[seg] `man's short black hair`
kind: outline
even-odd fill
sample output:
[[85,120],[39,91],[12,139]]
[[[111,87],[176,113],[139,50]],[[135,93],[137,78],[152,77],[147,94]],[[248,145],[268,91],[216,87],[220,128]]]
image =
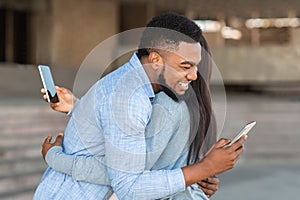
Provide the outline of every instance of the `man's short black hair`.
[[140,58],[144,56],[149,55],[149,49],[162,48],[166,50],[170,49],[171,50],[175,50],[178,46],[180,42],[195,43],[199,42],[202,34],[202,32],[199,26],[191,20],[184,16],[174,13],[165,13],[155,17],[148,23],[146,28],[143,33],[140,42],[138,52],[138,57]]

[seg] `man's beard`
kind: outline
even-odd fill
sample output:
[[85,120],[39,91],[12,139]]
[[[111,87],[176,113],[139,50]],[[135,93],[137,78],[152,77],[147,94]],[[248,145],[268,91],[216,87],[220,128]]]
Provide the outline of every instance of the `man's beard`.
[[164,75],[166,66],[164,64],[162,71],[159,76],[158,81],[159,87],[160,85],[160,90],[164,92],[171,98],[175,101],[177,102],[181,102],[181,101],[185,100],[186,96],[186,94],[180,95],[175,92],[177,91],[175,91],[166,84],[166,81]]

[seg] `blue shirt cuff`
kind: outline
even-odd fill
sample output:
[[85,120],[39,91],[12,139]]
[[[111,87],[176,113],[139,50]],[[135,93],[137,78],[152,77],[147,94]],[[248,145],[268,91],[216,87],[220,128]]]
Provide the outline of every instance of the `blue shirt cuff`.
[[168,185],[171,186],[169,189],[171,193],[176,193],[184,191],[186,188],[184,176],[182,170],[179,168],[171,171],[171,174],[169,174],[168,179]]
[[67,114],[67,116],[71,117],[72,113],[73,110],[75,106],[80,100],[79,99],[75,97],[75,98],[74,102],[73,107]]

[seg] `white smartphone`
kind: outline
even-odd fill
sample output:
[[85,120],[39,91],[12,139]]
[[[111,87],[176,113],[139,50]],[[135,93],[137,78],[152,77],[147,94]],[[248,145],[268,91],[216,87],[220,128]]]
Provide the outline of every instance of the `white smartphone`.
[[47,101],[50,103],[55,103],[59,102],[59,101],[55,87],[51,72],[51,71],[49,67],[50,66],[40,65],[38,67],[40,74],[42,80],[43,86],[47,92],[46,91]]
[[245,125],[245,127],[232,139],[230,143],[224,146],[225,148],[231,146],[233,144],[243,136],[245,135],[255,126],[256,122],[257,121],[252,121],[254,122],[251,122]]

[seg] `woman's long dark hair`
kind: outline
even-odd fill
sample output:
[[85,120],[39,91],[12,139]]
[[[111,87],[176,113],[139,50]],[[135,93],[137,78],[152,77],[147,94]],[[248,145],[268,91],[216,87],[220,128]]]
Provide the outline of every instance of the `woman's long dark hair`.
[[[215,143],[216,139],[215,121],[213,116],[211,99],[210,96],[209,83],[211,75],[212,65],[209,48],[205,39],[202,34],[202,31],[197,24],[185,17],[174,13],[165,13],[153,18],[147,25],[147,27],[143,33],[139,46],[137,54],[139,58],[150,55],[148,49],[153,49],[160,48],[168,41],[168,46],[178,46],[179,42],[183,42],[194,43],[195,41],[200,43],[202,47],[201,56],[202,57],[199,68],[198,76],[197,80],[191,82],[191,86],[183,97],[188,107],[190,118],[190,132],[189,139],[190,145],[187,163],[190,164],[197,162],[199,160],[200,150],[207,150],[211,145]],[[176,99],[176,94],[174,94],[175,97],[170,97]],[[172,30],[172,32],[166,31],[167,30]]]
[[190,135],[189,137],[190,145],[187,162],[188,165],[199,161],[200,157],[200,151],[202,147],[203,153],[209,150],[211,146],[215,143],[217,138],[216,131],[216,123],[215,118],[213,114],[211,98],[209,86],[212,70],[212,65],[211,54],[207,42],[202,34],[199,41],[202,47],[201,56],[201,60],[197,74],[198,76],[197,80],[191,82],[192,89],[189,90],[186,96],[185,100],[189,111],[190,117]]

